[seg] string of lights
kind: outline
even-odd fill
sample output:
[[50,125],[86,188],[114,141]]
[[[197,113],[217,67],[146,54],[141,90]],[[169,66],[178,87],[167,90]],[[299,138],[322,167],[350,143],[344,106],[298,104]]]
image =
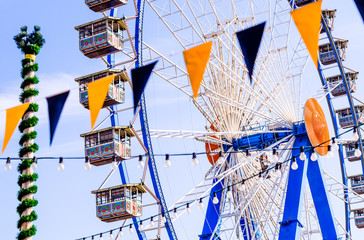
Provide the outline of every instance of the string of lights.
[[[277,148],[273,148],[272,152],[272,156],[277,159],[276,163],[268,168],[241,180],[221,188],[206,195],[186,203],[180,205],[166,212],[173,213],[172,218],[176,218],[178,209],[184,209],[187,214],[191,213],[190,205],[195,202],[199,202],[199,208],[203,208],[203,199],[210,197],[214,197],[212,199],[213,204],[218,204],[219,200],[216,195],[226,189],[226,197],[230,199],[232,198],[232,194],[231,189],[237,185],[244,185],[246,181],[258,177],[259,180],[263,179],[263,176],[267,176],[270,171],[279,172],[282,167],[285,163],[291,162],[291,170],[297,170],[298,166],[296,160],[297,156],[302,161],[306,160],[306,152],[311,152],[310,161],[317,161],[318,157],[314,148],[321,147],[328,147],[328,152],[327,157],[329,158],[333,157],[333,151],[338,151],[338,144],[336,140],[342,135],[347,133],[353,130],[353,135],[352,139],[354,142],[358,140],[357,135],[357,128],[364,124],[354,127],[327,141],[323,142],[316,146],[302,146],[298,148],[285,148],[284,150],[300,149],[300,155],[295,155],[283,161],[278,162],[278,156]],[[116,239],[117,239],[123,235],[123,229],[129,227],[129,233],[133,233],[132,224],[112,229],[85,237],[76,239],[77,240],[95,239],[95,237],[100,236],[100,240],[102,240],[103,234],[109,234],[110,239],[113,239],[113,232],[118,231]],[[160,213],[138,221],[139,225],[140,231],[144,230],[143,222],[150,221],[148,226],[152,226],[154,218],[161,217],[163,225],[166,221],[165,217],[165,211]],[[166,158],[165,168],[170,166],[170,156],[178,156],[191,155],[191,153],[187,154],[165,154]],[[202,152],[200,153],[192,153],[192,164],[195,165],[198,154],[206,154],[206,152]],[[355,145],[355,155],[361,155],[357,142]],[[221,152],[217,152],[221,155],[217,162],[221,164],[225,160]],[[249,150],[246,150],[246,155],[250,156]],[[228,153],[236,153],[242,151],[234,151]],[[326,146],[322,146],[329,142],[331,143]],[[139,161],[142,159],[140,154]],[[211,153],[217,153],[216,151]],[[221,162],[220,159],[224,159]]]

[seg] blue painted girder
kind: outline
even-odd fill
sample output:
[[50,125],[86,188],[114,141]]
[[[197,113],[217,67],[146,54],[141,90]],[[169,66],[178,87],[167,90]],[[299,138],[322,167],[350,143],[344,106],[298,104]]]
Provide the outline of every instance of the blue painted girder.
[[[299,239],[301,222],[300,221],[301,210],[303,198],[304,189],[306,182],[306,175],[309,184],[316,211],[323,239],[328,240],[336,240],[338,237],[333,216],[330,205],[324,181],[319,162],[319,160],[315,161],[310,160],[311,151],[306,151],[306,161],[299,160],[299,157],[295,157],[299,168],[295,170],[290,169],[288,181],[286,197],[283,216],[280,229],[279,240],[290,240]],[[306,134],[301,136],[297,136],[294,145],[294,149],[292,152],[292,157],[300,154],[299,148],[302,146],[311,146],[308,136]]]

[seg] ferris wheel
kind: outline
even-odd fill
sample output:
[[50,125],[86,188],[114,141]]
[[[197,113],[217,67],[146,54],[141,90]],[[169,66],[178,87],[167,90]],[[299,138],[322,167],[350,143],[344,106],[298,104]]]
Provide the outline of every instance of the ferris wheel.
[[[360,205],[364,200],[361,195],[363,176],[352,176],[350,185],[346,173],[344,145],[349,161],[355,160],[349,153],[362,160],[362,144],[360,134],[361,106],[355,106],[351,93],[355,91],[356,71],[348,71],[342,66],[348,41],[333,38],[331,34],[336,11],[326,10],[322,12],[322,34],[327,34],[326,42],[320,44],[319,78],[315,82],[302,80],[309,55],[299,35],[291,32],[294,27],[290,15],[292,9],[303,7],[312,1],[263,0],[259,1],[181,1],[173,0],[103,1],[103,4],[89,0],[85,2],[95,11],[104,13],[104,18],[76,27],[80,34],[80,49],[89,58],[102,58],[109,69],[79,79],[81,103],[87,108],[87,83],[106,76],[114,76],[104,107],[109,109],[113,126],[85,134],[86,156],[92,165],[118,164],[123,185],[95,191],[97,198],[97,215],[103,222],[121,221],[121,227],[135,228],[135,239],[291,239],[337,239],[341,237],[351,239],[351,218],[359,228],[361,209],[353,209],[353,204]],[[153,130],[147,116],[147,99],[143,94],[137,113],[140,119],[140,130],[134,128],[135,118],[126,127],[117,126],[113,118],[119,111],[110,106],[124,102],[125,83],[131,82],[127,72],[129,68],[142,66],[159,60],[153,72],[155,78],[164,80],[190,100],[205,123],[207,131],[190,131],[176,128],[172,130]],[[205,147],[204,151],[211,165],[199,178],[200,182],[173,201],[163,194],[169,185],[181,183],[181,179],[171,183],[160,180],[158,158],[153,153],[154,138],[187,138]],[[306,100],[312,97],[319,101],[331,115],[327,120],[333,124],[335,139],[322,145],[326,152],[338,149],[343,179],[337,180],[324,170],[307,135],[304,119],[304,107]],[[212,40],[212,49],[198,97],[194,99],[187,73],[180,52]],[[266,21],[263,37],[251,84],[235,32],[251,27]],[[146,152],[140,155],[139,164],[146,155],[147,164],[143,165],[142,184],[129,184],[125,161],[132,156],[130,140],[134,136]],[[107,206],[114,206],[128,192],[133,210],[126,214],[112,214]],[[191,219],[188,213],[195,204],[204,209],[201,220]],[[346,128],[353,128],[359,137],[353,141],[340,139]],[[348,108],[336,109],[333,97],[347,96]],[[107,147],[117,149],[108,153],[101,144],[110,144],[104,139],[116,135],[119,143]],[[336,63],[339,75],[325,78],[327,68],[321,67]],[[145,216],[141,209],[148,206],[158,208],[156,215]],[[141,202],[141,194],[149,193],[153,203]],[[130,11],[124,12],[125,17],[116,17],[116,8],[120,6],[119,15],[128,4]],[[196,157],[205,156],[186,149],[193,158],[193,164],[197,165]],[[171,154],[166,154],[164,166],[169,167]],[[331,198],[339,199],[340,203],[332,208]],[[111,8],[109,17],[103,12]],[[316,85],[316,91],[306,91]],[[98,36],[107,32],[104,38]]]

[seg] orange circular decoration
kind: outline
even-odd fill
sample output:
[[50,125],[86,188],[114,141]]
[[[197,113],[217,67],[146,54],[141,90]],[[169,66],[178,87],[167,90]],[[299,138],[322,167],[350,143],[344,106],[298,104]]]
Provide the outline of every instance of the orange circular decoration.
[[[221,151],[220,146],[220,145],[209,143],[206,142],[205,144],[205,148],[207,153],[206,154],[209,161],[211,165],[214,165],[215,163],[219,158],[219,152]],[[212,124],[209,128],[216,132],[216,130]],[[219,139],[215,136],[209,135],[211,136],[208,136],[214,138]],[[210,152],[214,152],[215,153],[210,153]]]
[[324,156],[328,153],[328,147],[327,147],[330,143],[330,139],[329,132],[325,116],[323,111],[317,100],[313,98],[311,98],[306,101],[304,111],[305,124],[306,130],[312,146],[316,146],[320,145],[321,146],[314,149],[319,155]]

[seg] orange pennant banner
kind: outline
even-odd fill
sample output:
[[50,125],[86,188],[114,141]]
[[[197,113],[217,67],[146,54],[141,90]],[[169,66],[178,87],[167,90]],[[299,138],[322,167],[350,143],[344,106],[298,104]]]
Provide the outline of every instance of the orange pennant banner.
[[18,124],[21,119],[28,108],[30,104],[31,103],[27,103],[20,105],[6,110],[6,115],[5,132],[3,145],[2,152],[3,153],[10,139],[14,132],[14,131]]
[[93,82],[89,83],[88,86],[88,93],[89,107],[91,119],[91,129],[93,129],[100,111],[103,106],[110,85],[114,78],[114,76],[110,75],[112,76],[105,77]]
[[318,67],[318,53],[319,45],[318,47],[319,39],[319,35],[321,24],[321,10],[322,0],[320,0],[313,3],[311,3],[305,6],[292,11],[291,15],[302,38],[314,62],[316,67]]
[[186,66],[189,76],[193,93],[194,98],[198,97],[198,92],[200,87],[207,64],[209,60],[212,47],[212,41],[205,43],[190,49],[184,51],[183,53]]

